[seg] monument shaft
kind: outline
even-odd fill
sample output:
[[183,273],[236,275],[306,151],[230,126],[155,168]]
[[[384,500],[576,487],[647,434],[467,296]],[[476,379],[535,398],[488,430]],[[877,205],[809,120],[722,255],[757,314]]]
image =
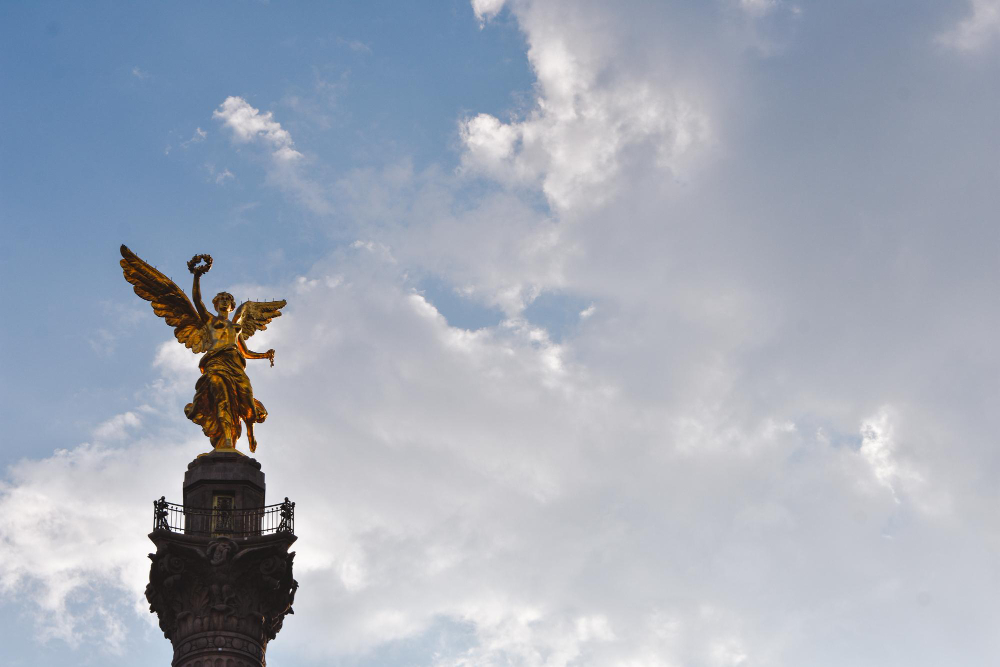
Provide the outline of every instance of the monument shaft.
[[157,550],[149,556],[152,561],[146,595],[151,611],[158,615],[160,628],[174,646],[173,667],[264,667],[267,644],[280,631],[286,615],[291,613],[297,584],[291,573],[295,553],[287,551],[294,541],[294,504],[288,501],[265,507],[265,485],[259,462],[237,453],[216,451],[193,460],[185,474],[183,506],[172,505],[161,498],[154,506],[154,531],[149,535]]

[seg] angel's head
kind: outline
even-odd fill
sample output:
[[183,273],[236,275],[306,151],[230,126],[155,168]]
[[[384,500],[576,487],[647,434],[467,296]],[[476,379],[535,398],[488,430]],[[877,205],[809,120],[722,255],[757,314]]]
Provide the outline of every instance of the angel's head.
[[228,313],[235,309],[235,299],[229,292],[219,292],[212,300],[212,304],[222,317],[228,317]]

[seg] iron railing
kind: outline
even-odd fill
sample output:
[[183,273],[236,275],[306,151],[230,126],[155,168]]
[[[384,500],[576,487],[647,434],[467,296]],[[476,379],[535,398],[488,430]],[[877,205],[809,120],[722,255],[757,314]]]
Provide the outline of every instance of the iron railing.
[[193,508],[167,502],[164,496],[154,502],[154,530],[163,530],[190,535],[201,535],[235,537],[255,536],[278,533],[294,533],[294,502],[290,502],[287,497],[282,503],[259,508],[244,509],[222,508]]

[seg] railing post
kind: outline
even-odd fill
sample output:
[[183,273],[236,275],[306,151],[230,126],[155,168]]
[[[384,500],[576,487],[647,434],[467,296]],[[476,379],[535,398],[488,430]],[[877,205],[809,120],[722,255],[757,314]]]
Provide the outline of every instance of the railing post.
[[168,512],[166,508],[167,504],[164,495],[158,500],[154,501],[154,530],[170,530],[168,519]]
[[287,496],[281,504],[280,515],[280,522],[276,532],[294,532],[294,507],[295,503],[290,502]]

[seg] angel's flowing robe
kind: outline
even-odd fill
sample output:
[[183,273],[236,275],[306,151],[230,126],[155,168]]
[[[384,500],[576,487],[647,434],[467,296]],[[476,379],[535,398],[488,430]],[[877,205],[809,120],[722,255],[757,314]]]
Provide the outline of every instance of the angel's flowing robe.
[[185,415],[201,427],[216,449],[227,449],[233,447],[241,434],[241,420],[246,423],[250,452],[256,451],[256,443],[253,433],[253,424],[264,422],[268,414],[263,405],[254,397],[249,379],[245,372],[246,359],[234,344],[206,353],[198,364],[202,374],[196,383],[194,400],[185,406]]

